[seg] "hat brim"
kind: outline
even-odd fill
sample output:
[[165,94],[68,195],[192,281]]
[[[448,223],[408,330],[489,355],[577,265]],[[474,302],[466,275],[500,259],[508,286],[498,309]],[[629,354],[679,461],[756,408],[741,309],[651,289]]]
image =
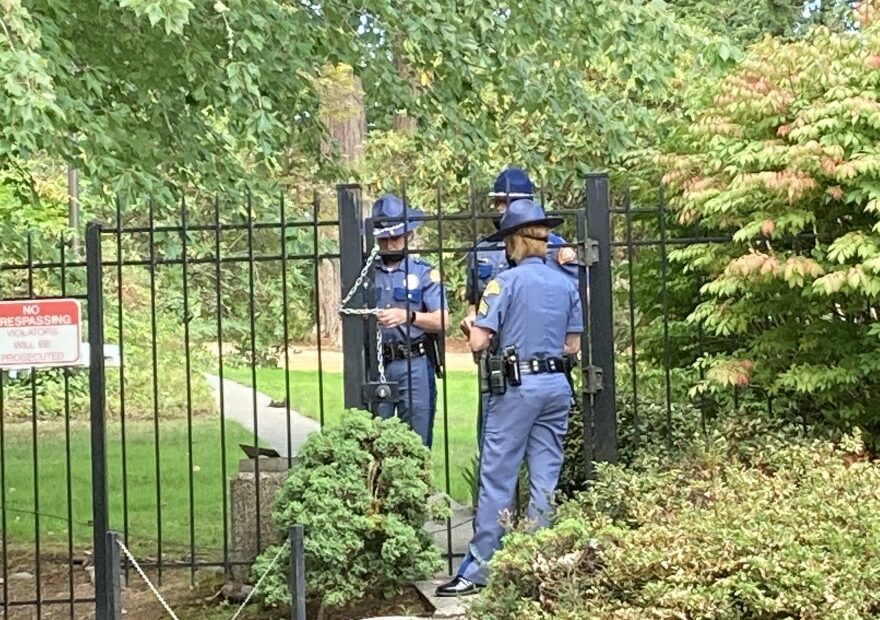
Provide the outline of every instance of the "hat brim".
[[[373,233],[375,238],[387,238],[401,236],[411,232],[423,224],[422,220],[413,221],[413,220],[393,222],[386,226],[380,221],[373,220]],[[407,210],[407,217],[419,217],[423,216],[423,211],[413,208]]]
[[488,193],[488,198],[497,198],[520,199],[530,199],[534,198],[534,193],[512,192],[500,192],[492,191]]
[[534,220],[526,222],[504,229],[502,229],[486,237],[485,241],[499,241],[523,228],[534,226],[544,226],[551,229],[560,225],[564,219],[557,217],[549,217],[541,220]]

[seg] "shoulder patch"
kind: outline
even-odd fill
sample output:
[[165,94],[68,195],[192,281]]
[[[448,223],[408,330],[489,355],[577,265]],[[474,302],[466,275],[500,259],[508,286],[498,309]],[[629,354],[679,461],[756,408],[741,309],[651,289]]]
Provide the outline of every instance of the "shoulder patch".
[[478,314],[485,316],[488,312],[488,305],[485,299],[481,299],[478,310]]
[[440,273],[438,269],[431,269],[429,273],[429,277],[431,281],[435,283],[439,283],[441,281],[441,277]]
[[486,286],[484,291],[484,295],[496,295],[500,294],[501,290],[501,286],[497,279],[492,279]]

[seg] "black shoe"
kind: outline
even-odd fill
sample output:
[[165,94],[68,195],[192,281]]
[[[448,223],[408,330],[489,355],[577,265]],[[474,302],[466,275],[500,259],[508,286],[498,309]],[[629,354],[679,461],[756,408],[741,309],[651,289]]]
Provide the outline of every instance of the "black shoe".
[[456,576],[453,580],[438,587],[435,592],[436,596],[441,597],[445,597],[466,596],[476,594],[481,589],[485,587],[483,584],[477,584],[461,576]]

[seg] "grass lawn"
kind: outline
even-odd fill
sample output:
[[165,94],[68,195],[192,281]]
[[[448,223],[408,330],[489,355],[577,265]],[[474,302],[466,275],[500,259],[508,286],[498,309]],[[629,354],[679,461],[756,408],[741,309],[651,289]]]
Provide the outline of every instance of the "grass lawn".
[[[477,385],[475,372],[448,372],[446,379],[437,381],[438,401],[434,430],[433,456],[435,483],[439,489],[446,490],[457,501],[470,503],[470,490],[462,475],[462,470],[469,467],[476,452]],[[329,425],[337,424],[343,412],[343,386],[341,373],[325,372],[320,375],[317,371],[289,371],[290,406],[304,415]],[[277,400],[284,399],[286,392],[284,369],[258,368],[257,373],[257,389]],[[252,379],[250,368],[225,369],[225,378],[249,385]],[[321,412],[319,386],[323,386],[323,417]],[[446,476],[447,448],[449,457],[449,480]]]
[[[40,542],[44,549],[66,548],[68,504],[65,430],[61,421],[38,422],[37,444],[38,464],[38,507],[35,502],[32,427],[29,423],[5,424],[3,450],[5,470],[6,532],[10,541],[34,541],[36,528],[34,512],[39,512]],[[252,435],[236,423],[227,420],[225,460],[221,452],[219,419],[200,417],[193,421],[193,497],[196,553],[222,558],[223,538],[223,495],[242,455],[237,443],[252,443]],[[188,554],[190,542],[190,502],[187,428],[184,420],[161,420],[159,432],[161,494],[160,498],[163,553],[173,557]],[[153,423],[148,421],[129,421],[126,425],[127,499],[130,548],[142,554],[156,555],[158,536],[155,453]],[[92,548],[90,438],[88,423],[77,421],[71,424],[70,447],[73,534],[75,549]],[[108,465],[108,495],[110,499],[111,526],[122,533],[125,520],[123,509],[123,486],[120,424],[107,424]],[[226,478],[222,477],[222,462],[226,462]]]

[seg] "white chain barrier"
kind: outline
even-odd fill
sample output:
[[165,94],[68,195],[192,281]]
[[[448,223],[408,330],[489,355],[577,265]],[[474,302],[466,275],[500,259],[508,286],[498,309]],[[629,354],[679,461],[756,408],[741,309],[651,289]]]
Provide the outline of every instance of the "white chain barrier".
[[130,563],[132,564],[140,576],[147,585],[157,599],[162,605],[169,615],[175,620],[179,620],[178,616],[176,615],[167,602],[148,578],[145,573],[131,553],[120,539],[116,538],[117,544]]
[[290,542],[289,537],[280,548],[271,562],[247,596],[241,605],[231,619],[232,620],[236,620],[248,604],[253,596],[257,591],[265,578],[272,569],[285,550],[289,548]]
[[[132,554],[122,541],[117,538],[116,541],[118,546],[145,583],[173,620],[180,620],[168,603],[158,590],[149,579]],[[249,603],[259,588],[266,577],[276,564],[283,553],[289,548],[290,540],[287,539],[278,551],[268,566],[236,612],[230,620],[237,620],[240,615]]]
[[[378,259],[379,247],[376,243],[372,249],[359,275],[346,295],[342,300],[340,304],[339,313],[345,315],[374,315],[378,313],[378,308],[347,308],[346,306],[354,295],[364,284],[365,279],[371,266]],[[382,330],[377,325],[376,334],[376,345],[377,363],[379,375],[379,382],[383,384],[387,383],[384,364]],[[387,229],[379,229],[373,232],[375,236],[381,233]]]

